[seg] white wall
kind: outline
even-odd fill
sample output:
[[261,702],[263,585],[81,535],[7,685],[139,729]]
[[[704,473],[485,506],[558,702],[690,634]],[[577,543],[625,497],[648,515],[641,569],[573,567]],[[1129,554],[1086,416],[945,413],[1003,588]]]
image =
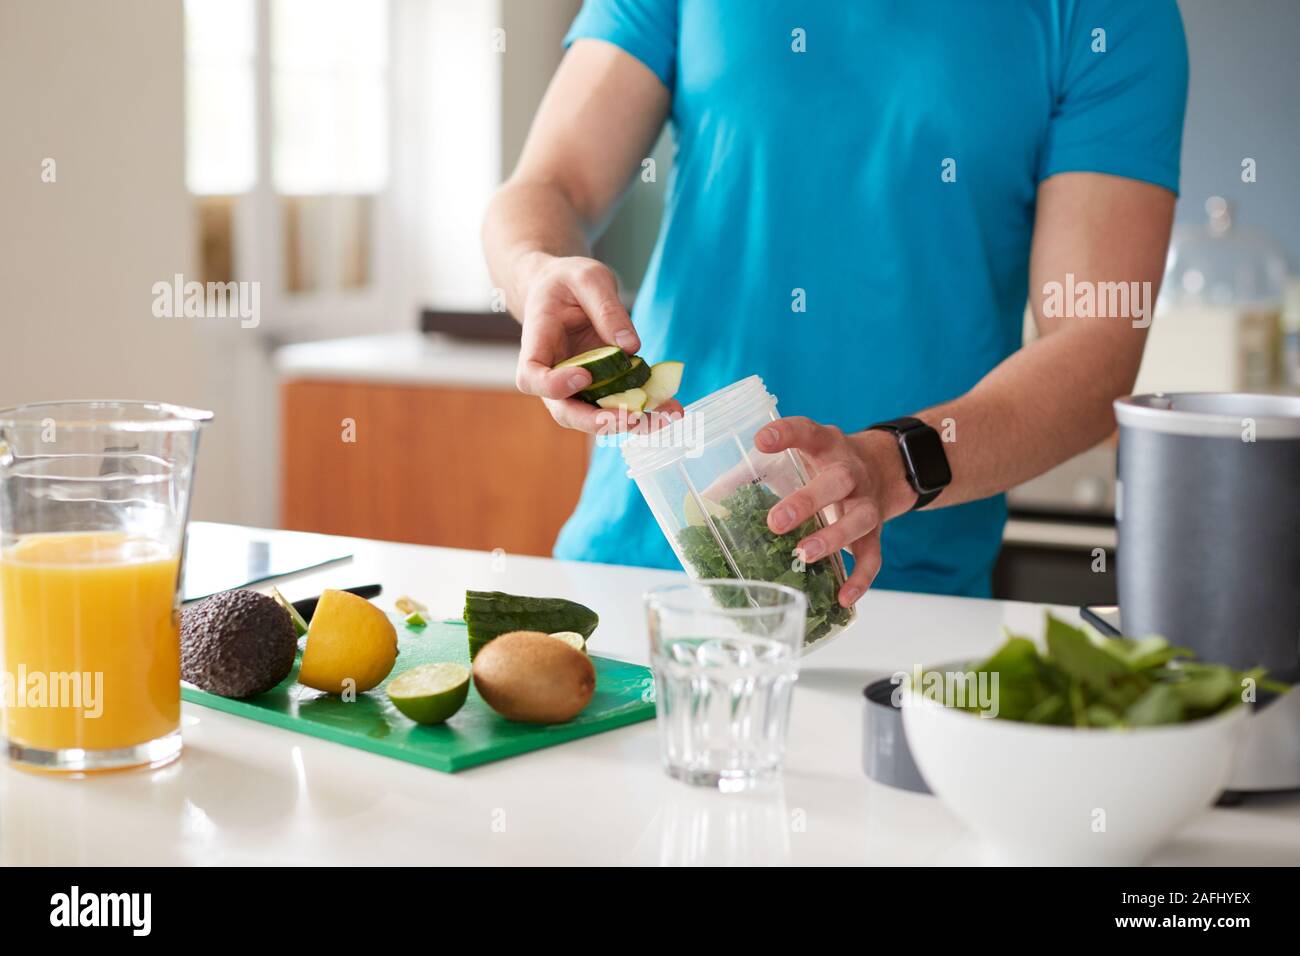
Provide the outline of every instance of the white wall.
[[[151,285],[178,272],[188,274],[194,261],[189,199],[183,185],[181,4],[144,0],[98,3],[69,0],[7,0],[0,8],[0,348],[0,404],[63,398],[147,398],[212,407],[224,419],[204,439],[194,514],[220,517],[233,513],[225,504],[238,490],[228,384],[212,365],[211,334],[192,321],[153,318]],[[55,182],[42,182],[42,162],[54,159]]]
[[[175,400],[192,399],[195,330],[190,324],[162,322],[151,315],[151,283],[189,267],[188,199],[183,188],[179,6],[144,2],[93,4],[56,0],[13,0],[0,7],[0,114],[5,120],[0,142],[0,318],[7,361],[0,379],[0,397],[5,403],[68,396],[155,396]],[[48,157],[56,162],[56,182],[42,183],[42,161]]]

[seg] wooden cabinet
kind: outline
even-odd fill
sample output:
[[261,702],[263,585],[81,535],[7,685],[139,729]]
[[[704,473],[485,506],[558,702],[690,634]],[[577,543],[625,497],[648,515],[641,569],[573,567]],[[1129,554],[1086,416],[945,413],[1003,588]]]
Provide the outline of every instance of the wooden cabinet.
[[281,385],[281,525],[289,529],[485,550],[500,548],[515,554],[549,555],[558,531],[576,504],[591,452],[589,436],[557,426],[539,400],[512,391],[323,380],[288,380]]

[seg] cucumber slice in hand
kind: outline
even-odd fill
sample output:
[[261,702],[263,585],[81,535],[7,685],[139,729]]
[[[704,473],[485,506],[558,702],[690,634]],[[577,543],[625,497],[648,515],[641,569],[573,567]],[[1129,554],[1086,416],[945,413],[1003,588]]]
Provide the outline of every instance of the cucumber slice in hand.
[[653,409],[674,397],[680,387],[684,369],[684,363],[677,361],[663,361],[651,366],[649,378],[642,387],[647,396],[647,408]]
[[617,346],[602,346],[564,360],[555,365],[555,369],[575,367],[585,369],[590,373],[593,383],[602,382],[613,378],[626,371],[631,367],[632,359]]
[[593,384],[579,393],[579,397],[594,405],[603,397],[633,388],[642,388],[650,378],[651,370],[639,356],[634,356],[628,369],[611,379]]
[[631,414],[639,414],[644,410],[647,399],[646,392],[639,388],[632,388],[625,391],[606,396],[596,401],[599,407],[610,410],[621,410]]

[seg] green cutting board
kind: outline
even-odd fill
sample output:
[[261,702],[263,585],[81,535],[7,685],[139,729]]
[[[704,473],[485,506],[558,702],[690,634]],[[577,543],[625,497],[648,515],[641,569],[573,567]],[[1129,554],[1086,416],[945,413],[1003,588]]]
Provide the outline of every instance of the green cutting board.
[[[597,680],[594,696],[583,712],[566,724],[534,725],[511,722],[492,711],[472,686],[465,706],[444,724],[421,727],[402,715],[386,698],[387,681],[351,702],[296,684],[300,656],[289,676],[273,690],[245,701],[225,698],[183,685],[182,698],[187,701],[283,728],[445,772],[456,771],[652,718],[655,711],[653,678],[649,668],[592,655]],[[466,627],[461,621],[436,622],[421,630],[408,628],[397,619],[399,654],[389,680],[412,667],[425,663],[448,661],[469,665]]]

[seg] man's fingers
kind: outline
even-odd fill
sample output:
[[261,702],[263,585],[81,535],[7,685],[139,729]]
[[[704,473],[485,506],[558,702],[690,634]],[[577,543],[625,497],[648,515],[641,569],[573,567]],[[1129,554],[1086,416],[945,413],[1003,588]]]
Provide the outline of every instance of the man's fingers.
[[853,572],[839,592],[839,601],[842,607],[851,607],[866,591],[872,584],[880,569],[882,560],[879,528],[869,534],[858,539],[851,548],[855,561]]
[[606,411],[577,400],[569,399],[546,399],[546,404],[556,422],[565,427],[592,433],[599,432],[608,420],[601,415]]
[[[516,375],[516,384],[520,391],[550,399],[566,399],[592,383],[591,374],[580,368],[552,369],[554,364],[568,357],[575,341],[592,340],[618,346],[628,353],[635,353],[640,347],[640,340],[618,295],[617,280],[607,267],[593,260],[568,259],[563,268],[548,273],[549,279],[531,295],[527,305]],[[574,308],[575,302],[581,315]]]
[[562,323],[558,317],[543,310],[524,323],[516,375],[516,385],[522,392],[547,398],[566,398],[591,384],[590,373],[583,369],[573,368],[554,370],[551,366],[566,356],[567,336]]
[[517,369],[516,385],[522,392],[551,399],[566,399],[591,384],[591,376],[586,370],[573,368],[553,369],[541,362],[531,359],[526,359],[521,355]]
[[843,433],[836,427],[822,425],[806,417],[792,416],[775,421],[763,427],[755,436],[755,445],[761,452],[774,453],[793,448],[813,455],[830,450],[843,438]]
[[602,340],[609,344],[617,346],[630,355],[640,349],[640,341],[618,294],[617,282],[613,274],[607,267],[593,261],[579,269],[569,280],[570,289]]
[[853,543],[878,528],[880,523],[878,513],[874,507],[864,501],[859,500],[849,507],[840,518],[821,530],[802,540],[797,546],[805,561],[810,563],[821,559],[842,549],[851,547]]
[[638,424],[639,417],[620,413],[617,411],[598,408],[578,400],[568,399],[545,399],[546,404],[556,422],[565,427],[597,435],[614,434],[625,431]]
[[777,534],[783,534],[796,528],[824,508],[843,499],[853,492],[857,482],[848,467],[844,462],[835,462],[817,474],[804,486],[783,499],[770,509],[767,522],[770,529]]
[[659,417],[661,421],[676,420],[684,415],[684,407],[675,399],[670,398],[659,405],[653,410],[654,414]]
[[626,430],[632,434],[648,434],[666,427],[682,417],[684,411],[678,402],[670,401],[652,410],[648,410],[640,414],[639,418],[629,419],[629,426]]

